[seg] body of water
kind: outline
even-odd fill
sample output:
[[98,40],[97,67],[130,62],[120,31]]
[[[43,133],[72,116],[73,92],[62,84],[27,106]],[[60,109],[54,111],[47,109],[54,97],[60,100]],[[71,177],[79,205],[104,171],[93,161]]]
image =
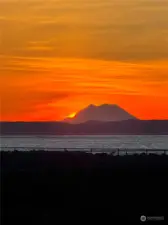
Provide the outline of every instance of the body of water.
[[9,150],[8,148],[14,147],[23,150],[27,147],[28,148],[37,149],[39,148],[44,149],[55,148],[55,150],[62,148],[74,148],[72,149],[79,148],[109,148],[142,149],[168,149],[168,135],[110,135],[106,136],[96,135],[88,135],[78,136],[73,136],[0,136],[0,146],[1,150]]

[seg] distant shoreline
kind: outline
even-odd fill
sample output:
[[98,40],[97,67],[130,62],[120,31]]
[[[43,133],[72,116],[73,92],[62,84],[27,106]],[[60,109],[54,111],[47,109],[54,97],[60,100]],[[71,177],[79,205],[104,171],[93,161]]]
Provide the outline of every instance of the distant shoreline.
[[45,135],[81,135],[79,136],[86,135],[168,135],[168,120],[151,120],[147,121],[135,120],[124,120],[126,121],[108,122],[94,122],[92,121],[84,123],[78,124],[73,124],[57,122],[0,122],[0,135],[36,135],[40,136]]

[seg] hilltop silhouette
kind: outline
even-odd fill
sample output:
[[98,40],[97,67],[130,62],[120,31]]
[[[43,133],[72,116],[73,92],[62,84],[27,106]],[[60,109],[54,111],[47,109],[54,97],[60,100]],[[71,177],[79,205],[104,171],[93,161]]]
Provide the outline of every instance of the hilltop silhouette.
[[65,117],[64,122],[73,123],[83,123],[89,121],[101,121],[105,122],[110,121],[121,121],[131,119],[137,119],[136,117],[130,114],[126,111],[117,105],[113,104],[104,104],[97,106],[92,104],[81,110],[72,118],[66,118]]

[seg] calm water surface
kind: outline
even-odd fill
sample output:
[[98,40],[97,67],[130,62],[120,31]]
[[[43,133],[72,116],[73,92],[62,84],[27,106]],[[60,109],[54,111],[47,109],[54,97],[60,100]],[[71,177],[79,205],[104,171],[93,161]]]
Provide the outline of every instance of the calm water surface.
[[45,148],[43,149],[52,148],[129,148],[127,149],[136,148],[140,148],[145,149],[143,148],[158,149],[168,149],[168,135],[107,135],[109,136],[101,135],[93,135],[87,136],[89,135],[78,136],[73,136],[0,136],[0,144],[1,150],[7,150],[3,147],[19,147],[24,148],[28,147],[37,148]]

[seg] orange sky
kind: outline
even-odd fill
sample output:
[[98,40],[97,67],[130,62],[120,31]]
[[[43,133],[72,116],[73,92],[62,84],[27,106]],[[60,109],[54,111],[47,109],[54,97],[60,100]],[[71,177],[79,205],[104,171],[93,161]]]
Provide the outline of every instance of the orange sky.
[[78,1],[74,0],[23,0],[19,1],[13,0],[0,0],[0,120],[17,121],[60,120],[92,103],[97,104],[110,103],[119,105],[135,116],[141,119],[168,119],[168,14],[168,2],[164,0],[157,1],[129,0],[103,0]]

